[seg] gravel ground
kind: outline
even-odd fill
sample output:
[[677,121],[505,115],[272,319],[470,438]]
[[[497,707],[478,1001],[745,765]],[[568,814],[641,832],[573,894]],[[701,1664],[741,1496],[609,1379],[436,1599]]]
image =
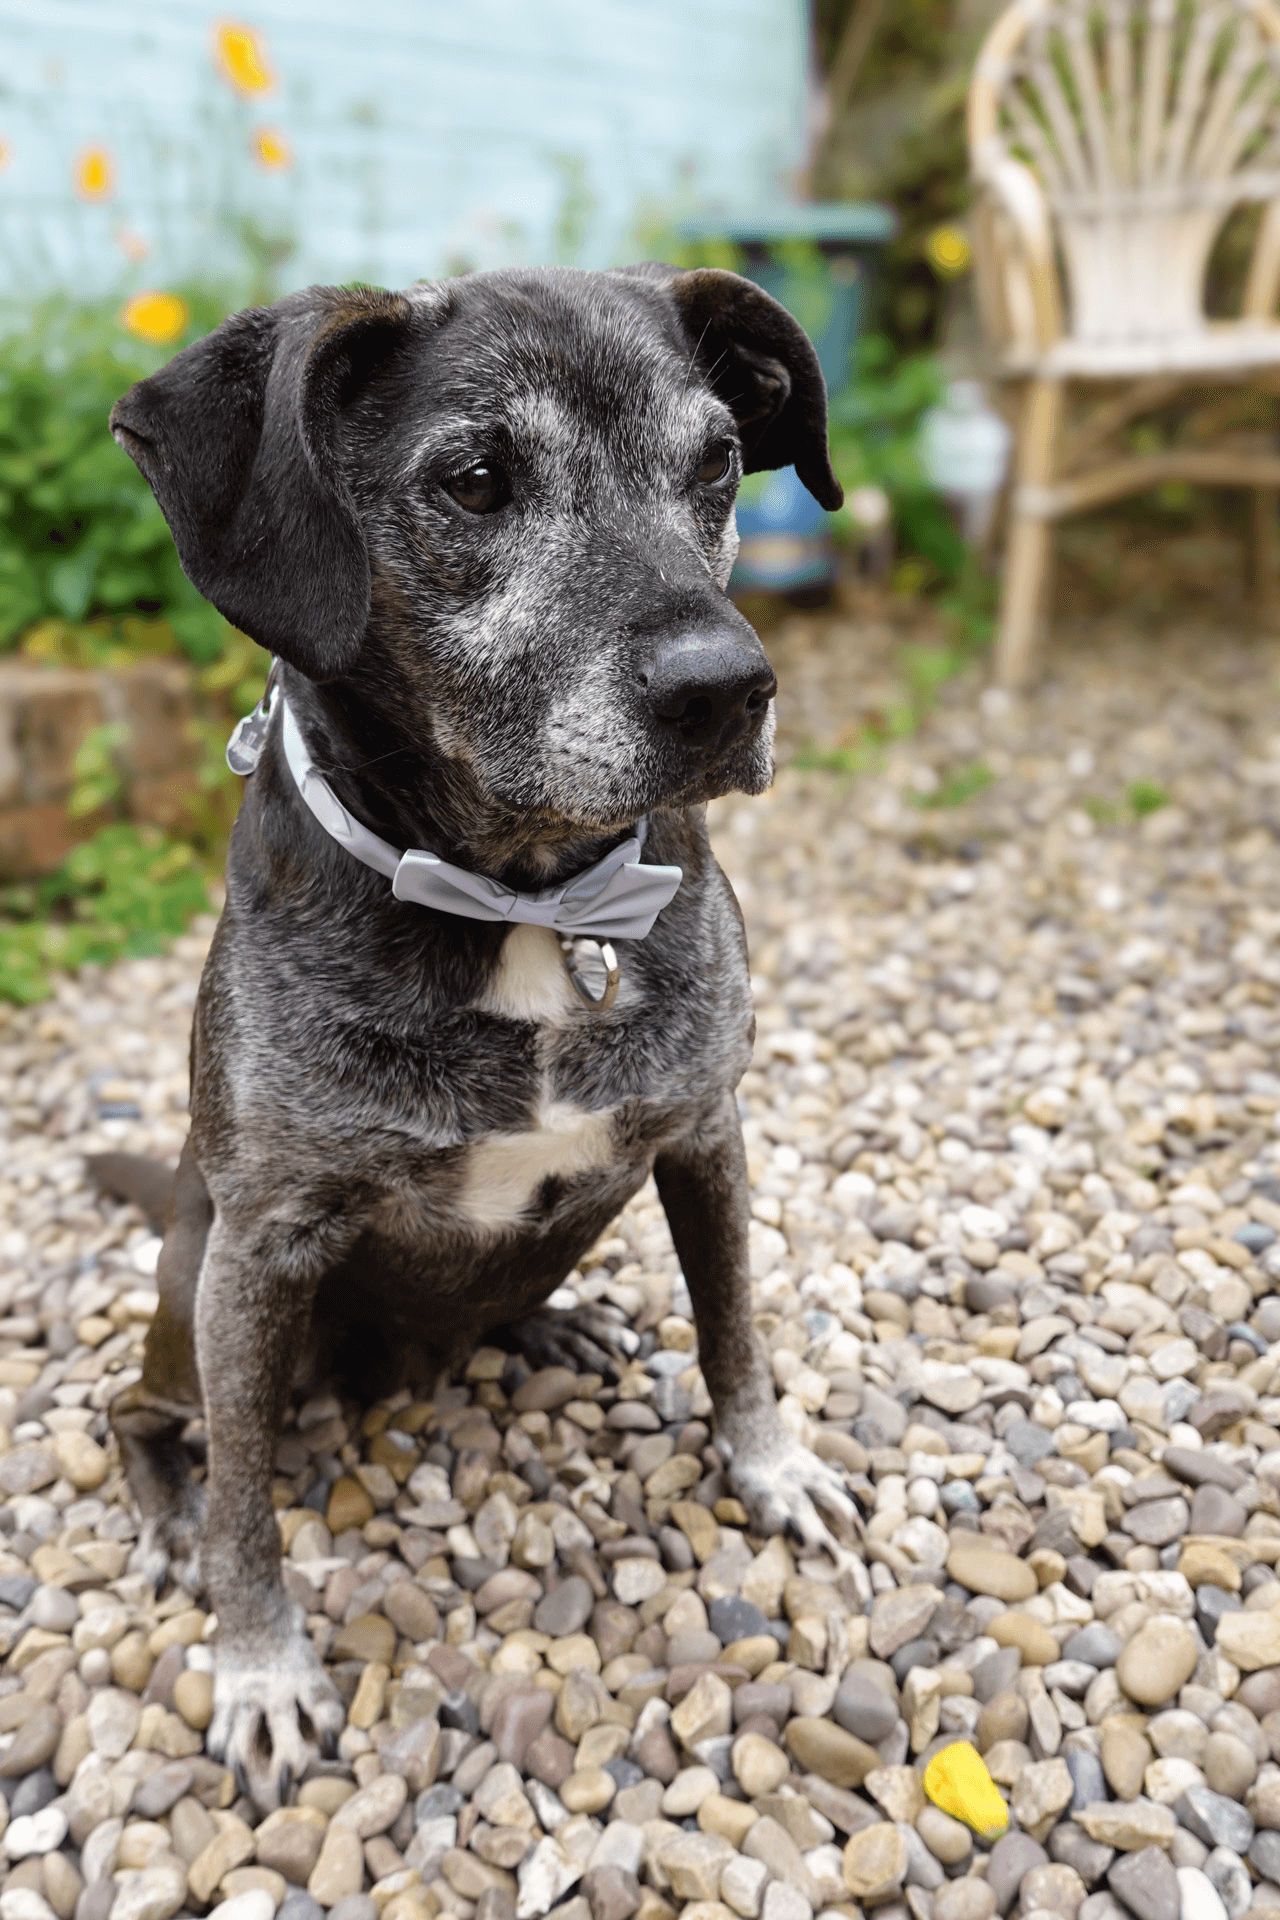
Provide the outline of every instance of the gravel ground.
[[[159,1245],[135,1214],[88,1191],[80,1154],[112,1144],[175,1156],[184,1131],[186,1031],[208,929],[0,1020],[0,1081],[8,1131],[0,1179],[0,1920],[160,1920],[212,1910],[225,1920],[423,1920],[423,1916],[795,1920],[875,1906],[880,1920],[1214,1920],[1280,1909],[1280,1077],[1279,653],[1199,628],[1147,640],[1100,627],[1055,649],[1053,683],[1023,708],[966,680],[871,776],[784,773],[770,799],[718,807],[717,841],[746,907],[758,980],[759,1048],[742,1092],[753,1178],[758,1312],[788,1423],[847,1469],[866,1516],[865,1575],[748,1536],[716,1469],[687,1298],[653,1194],[641,1195],[573,1284],[623,1308],[645,1340],[618,1387],[480,1352],[465,1384],[363,1410],[319,1395],[299,1407],[279,1449],[277,1490],[289,1585],[350,1707],[338,1761],[317,1766],[290,1808],[261,1820],[201,1748],[210,1705],[211,1621],[192,1595],[153,1596],[128,1563],[135,1532],[103,1410],[138,1362]],[[791,737],[826,741],[884,696],[895,633],[884,620],[796,622],[776,637]],[[973,1742],[1010,1804],[1011,1826],[994,1847],[925,1799],[924,1766],[952,1742]]]

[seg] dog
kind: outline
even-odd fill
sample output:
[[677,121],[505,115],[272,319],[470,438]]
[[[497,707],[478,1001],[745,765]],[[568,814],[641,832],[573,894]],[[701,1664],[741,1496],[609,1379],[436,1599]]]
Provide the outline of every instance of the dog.
[[[241,734],[234,763],[250,773],[229,849],[226,902],[203,974],[192,1030],[191,1131],[173,1182],[142,1379],[116,1396],[111,1415],[141,1518],[141,1558],[159,1585],[172,1572],[207,1590],[218,1620],[210,1746],[264,1808],[277,1804],[344,1724],[343,1708],[284,1589],[271,1488],[276,1441],[301,1359],[322,1371],[344,1361],[364,1391],[445,1371],[496,1329],[508,1327],[532,1360],[608,1366],[594,1327],[556,1320],[542,1305],[652,1173],[693,1300],[702,1366],[730,1483],[762,1534],[788,1527],[815,1549],[858,1520],[843,1478],[784,1431],[749,1311],[747,1174],[735,1091],[755,1034],[742,915],[707,842],[703,804],[730,791],[759,794],[772,778],[774,676],[759,639],[725,593],[737,546],[733,502],[741,474],[790,464],[825,508],[841,501],[827,446],[825,387],[811,343],[782,306],[736,274],[648,267],[479,273],[398,292],[316,287],[230,319],[119,400],[110,427],[153,489],[195,587],[274,657],[269,697]],[[194,1481],[183,1426],[204,1415],[206,1483]]]

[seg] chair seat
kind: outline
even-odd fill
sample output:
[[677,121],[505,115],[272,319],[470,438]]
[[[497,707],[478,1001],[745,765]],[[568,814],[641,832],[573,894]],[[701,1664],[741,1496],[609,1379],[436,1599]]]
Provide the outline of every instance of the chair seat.
[[1176,373],[1222,375],[1280,365],[1280,325],[1256,321],[1207,323],[1205,328],[1179,335],[1108,340],[1061,339],[1044,355],[1010,353],[1005,364],[1012,370],[1037,376],[1101,380],[1145,377]]

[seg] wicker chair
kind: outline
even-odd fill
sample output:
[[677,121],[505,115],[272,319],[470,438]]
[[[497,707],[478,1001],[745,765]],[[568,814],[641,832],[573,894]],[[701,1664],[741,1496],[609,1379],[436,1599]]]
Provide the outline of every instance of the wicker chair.
[[[1003,685],[1023,685],[1033,671],[1054,520],[1165,480],[1253,488],[1254,584],[1264,602],[1275,596],[1275,510],[1280,493],[1280,448],[1272,435],[1212,435],[1213,414],[1188,443],[1139,457],[1125,447],[1126,429],[1185,390],[1245,383],[1280,395],[1280,10],[1268,0],[1015,0],[990,31],[977,62],[969,97],[969,143],[976,183],[975,262],[982,318],[1000,376],[1020,382],[1016,460],[995,671]],[[1263,203],[1239,319],[1215,322],[1204,314],[1204,280],[1211,253],[1229,211],[1247,202]]]

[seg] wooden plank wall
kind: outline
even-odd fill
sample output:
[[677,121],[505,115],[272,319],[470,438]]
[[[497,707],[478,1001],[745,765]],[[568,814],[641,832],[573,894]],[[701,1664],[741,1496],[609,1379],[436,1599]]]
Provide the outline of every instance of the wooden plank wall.
[[[107,293],[229,271],[243,252],[234,236],[240,225],[295,248],[278,270],[280,287],[361,277],[395,285],[451,267],[554,260],[597,265],[645,255],[660,221],[682,211],[749,208],[782,192],[803,161],[808,110],[808,29],[804,0],[255,0],[241,19],[262,33],[276,79],[269,92],[240,99],[217,73],[210,49],[218,11],[203,0],[0,0],[0,272],[8,295],[54,284]],[[77,155],[89,146],[106,149],[115,177],[110,197],[85,203],[73,188]],[[260,129],[285,141],[292,164],[268,171],[251,156]]]

